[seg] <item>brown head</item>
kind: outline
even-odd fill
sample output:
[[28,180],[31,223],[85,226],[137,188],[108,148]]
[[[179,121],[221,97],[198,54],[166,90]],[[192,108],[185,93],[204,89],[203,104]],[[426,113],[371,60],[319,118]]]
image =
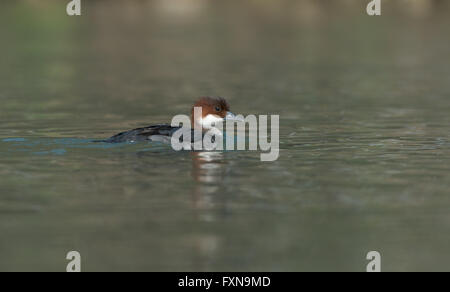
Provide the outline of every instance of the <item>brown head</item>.
[[[193,105],[191,113],[191,118],[192,128],[196,124],[204,129],[211,128],[211,124],[217,122],[223,122],[224,120],[233,118],[235,116],[230,111],[230,106],[224,98],[218,97],[202,97]],[[201,116],[195,116],[194,112],[195,108],[201,108],[202,112]]]

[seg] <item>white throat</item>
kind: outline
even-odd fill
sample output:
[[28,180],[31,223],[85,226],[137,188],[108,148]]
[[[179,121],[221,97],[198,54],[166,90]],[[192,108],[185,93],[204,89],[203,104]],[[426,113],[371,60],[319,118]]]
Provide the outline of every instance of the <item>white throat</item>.
[[216,125],[223,122],[224,120],[224,119],[216,115],[208,114],[206,117],[197,119],[196,122],[196,124],[200,126],[204,129],[210,129],[215,128]]

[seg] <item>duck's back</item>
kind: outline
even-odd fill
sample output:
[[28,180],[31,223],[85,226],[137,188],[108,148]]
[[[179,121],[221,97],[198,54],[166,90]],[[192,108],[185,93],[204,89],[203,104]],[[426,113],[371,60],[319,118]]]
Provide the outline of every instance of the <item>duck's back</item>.
[[161,124],[140,128],[120,133],[107,139],[101,142],[112,143],[136,142],[143,141],[152,141],[169,142],[174,132],[180,129],[180,127],[173,127],[167,124]]

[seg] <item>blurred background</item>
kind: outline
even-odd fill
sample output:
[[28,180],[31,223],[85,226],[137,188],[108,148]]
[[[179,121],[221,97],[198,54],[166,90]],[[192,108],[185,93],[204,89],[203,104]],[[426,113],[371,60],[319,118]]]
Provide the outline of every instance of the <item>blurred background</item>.
[[[65,271],[67,251],[80,251],[83,271],[365,271],[367,251],[380,251],[384,271],[414,271],[449,270],[450,254],[450,137],[450,0],[382,0],[382,16],[370,17],[365,13],[369,0],[226,0],[144,0],[110,1],[82,0],[82,17],[68,17],[65,10],[69,0],[3,0],[0,4],[0,204],[0,271]],[[226,96],[236,114],[280,114],[280,159],[272,163],[259,162],[259,153],[248,152],[200,153],[176,153],[165,145],[102,145],[89,142],[136,127],[169,122],[174,114],[188,113],[195,98],[206,95]]]

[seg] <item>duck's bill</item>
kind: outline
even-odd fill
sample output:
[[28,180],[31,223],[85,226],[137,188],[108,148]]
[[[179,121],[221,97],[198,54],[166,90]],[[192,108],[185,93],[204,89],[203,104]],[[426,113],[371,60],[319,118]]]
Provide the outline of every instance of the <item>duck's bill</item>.
[[227,112],[226,117],[225,115],[225,120],[227,121],[244,122],[244,118],[243,117],[239,115],[237,116],[234,114],[230,112]]

